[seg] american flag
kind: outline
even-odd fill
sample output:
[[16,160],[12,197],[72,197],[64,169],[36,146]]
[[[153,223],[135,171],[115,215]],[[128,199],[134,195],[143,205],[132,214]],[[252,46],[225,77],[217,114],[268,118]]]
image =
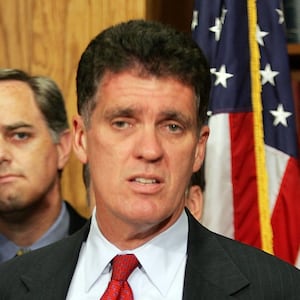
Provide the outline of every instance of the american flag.
[[212,79],[212,86],[209,124],[211,131],[208,143],[205,164],[206,183],[204,209],[202,223],[214,231],[274,254],[284,260],[299,267],[300,225],[300,169],[299,164],[296,127],[288,57],[286,46],[284,15],[281,1],[253,0],[242,1],[226,0],[196,0],[192,23],[193,38],[203,50],[210,64]]

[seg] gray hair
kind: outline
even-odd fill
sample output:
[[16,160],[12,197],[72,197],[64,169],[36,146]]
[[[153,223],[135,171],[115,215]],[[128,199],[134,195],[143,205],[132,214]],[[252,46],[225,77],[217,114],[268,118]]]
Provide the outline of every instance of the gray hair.
[[17,69],[0,69],[0,81],[10,80],[14,80],[21,81],[25,83],[30,87],[34,94],[34,98],[38,107],[44,118],[46,122],[48,127],[54,143],[58,143],[61,133],[65,130],[69,128],[66,109],[64,99],[61,91],[55,82],[51,78],[44,76],[31,76],[27,73],[21,70]]

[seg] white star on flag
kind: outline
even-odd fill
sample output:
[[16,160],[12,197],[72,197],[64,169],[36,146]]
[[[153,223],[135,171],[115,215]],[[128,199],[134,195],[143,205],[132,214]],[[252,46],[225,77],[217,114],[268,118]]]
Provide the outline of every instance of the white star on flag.
[[275,86],[274,78],[280,73],[276,71],[272,71],[270,64],[266,64],[265,68],[264,70],[260,70],[260,73],[262,77],[262,85],[266,84],[268,81],[271,85]]
[[219,84],[220,84],[224,87],[227,88],[227,79],[233,77],[233,74],[227,73],[226,70],[226,66],[224,64],[220,67],[219,71],[216,71],[216,69],[211,69],[211,73],[215,75],[216,76],[216,80],[214,84],[215,86]]
[[198,12],[199,11],[195,10],[193,12],[193,17],[191,25],[191,30],[195,30],[195,29],[198,25]]
[[222,10],[221,18],[220,19],[222,24],[224,24],[226,15],[228,10],[224,8]]
[[282,104],[279,104],[277,108],[277,110],[270,110],[270,113],[274,116],[274,120],[273,125],[276,126],[280,124],[281,124],[286,127],[288,126],[287,123],[287,118],[293,114],[290,112],[285,111]]
[[215,33],[215,40],[218,41],[220,40],[220,38],[222,27],[222,23],[220,19],[221,18],[216,18],[215,21],[215,25],[209,28],[210,31]]
[[277,12],[279,17],[278,22],[278,24],[283,24],[285,20],[284,17],[283,11],[280,9],[276,9],[276,13]]
[[256,39],[259,44],[259,45],[264,46],[264,43],[263,38],[269,34],[268,32],[261,31],[260,27],[261,26],[257,25],[256,30]]

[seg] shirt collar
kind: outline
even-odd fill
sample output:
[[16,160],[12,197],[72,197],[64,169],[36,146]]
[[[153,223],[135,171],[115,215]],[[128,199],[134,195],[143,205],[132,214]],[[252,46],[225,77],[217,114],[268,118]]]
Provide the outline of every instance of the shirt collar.
[[43,247],[49,244],[57,241],[69,235],[68,233],[69,229],[70,220],[70,216],[67,209],[66,204],[63,200],[62,205],[62,207],[59,215],[55,222],[53,224],[45,234],[29,248],[32,250]]
[[[31,250],[37,249],[47,245],[65,237],[68,235],[69,221],[70,217],[67,210],[65,203],[63,201],[62,206],[60,213],[58,217],[54,223],[47,231],[42,237],[33,244],[26,247],[21,247],[26,249]],[[0,234],[0,263],[1,263],[11,258],[13,258],[20,247],[13,242],[7,239],[4,235]]]
[[[86,259],[84,268],[87,275],[85,278],[85,284],[86,290],[89,290],[99,277],[102,274],[110,271],[110,262],[116,254],[134,253],[142,266],[142,271],[144,271],[154,285],[158,288],[162,295],[166,294],[184,258],[186,260],[188,229],[188,219],[184,210],[177,221],[169,228],[140,247],[130,251],[121,251],[107,240],[100,231],[97,224],[94,210],[92,217],[90,232],[86,244],[86,250],[85,254]],[[101,256],[96,254],[101,252]]]

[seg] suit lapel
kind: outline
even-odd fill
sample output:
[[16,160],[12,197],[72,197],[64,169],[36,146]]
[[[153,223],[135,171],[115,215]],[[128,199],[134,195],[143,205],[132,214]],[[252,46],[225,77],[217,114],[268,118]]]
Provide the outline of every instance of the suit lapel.
[[[215,235],[206,229],[193,218],[188,211],[189,224],[188,253],[185,275],[184,290],[183,300],[204,299],[225,299],[231,295],[249,285],[249,282],[234,263],[224,249],[220,244]],[[31,265],[20,278],[27,292],[22,299],[34,300],[37,299],[49,300],[56,299],[65,299],[67,295],[68,290],[77,262],[82,243],[86,240],[89,230],[90,222],[86,222],[88,223],[78,232],[68,238],[43,249],[37,250],[30,261]],[[54,254],[56,259],[52,260]],[[44,270],[48,270],[47,274]]]
[[225,299],[239,290],[247,286],[249,282],[234,263],[219,242],[214,234],[209,231],[196,221],[188,211],[189,224],[188,253],[184,287],[184,300],[201,299],[206,299],[209,295],[209,299]]
[[77,262],[82,243],[86,240],[89,230],[90,222],[86,222],[88,223],[79,231],[73,235],[52,245],[36,251],[31,262],[34,266],[25,271],[20,280],[23,282],[25,288],[28,292],[28,298],[23,299],[41,299],[45,300],[49,299],[65,299],[67,294],[68,290]]

